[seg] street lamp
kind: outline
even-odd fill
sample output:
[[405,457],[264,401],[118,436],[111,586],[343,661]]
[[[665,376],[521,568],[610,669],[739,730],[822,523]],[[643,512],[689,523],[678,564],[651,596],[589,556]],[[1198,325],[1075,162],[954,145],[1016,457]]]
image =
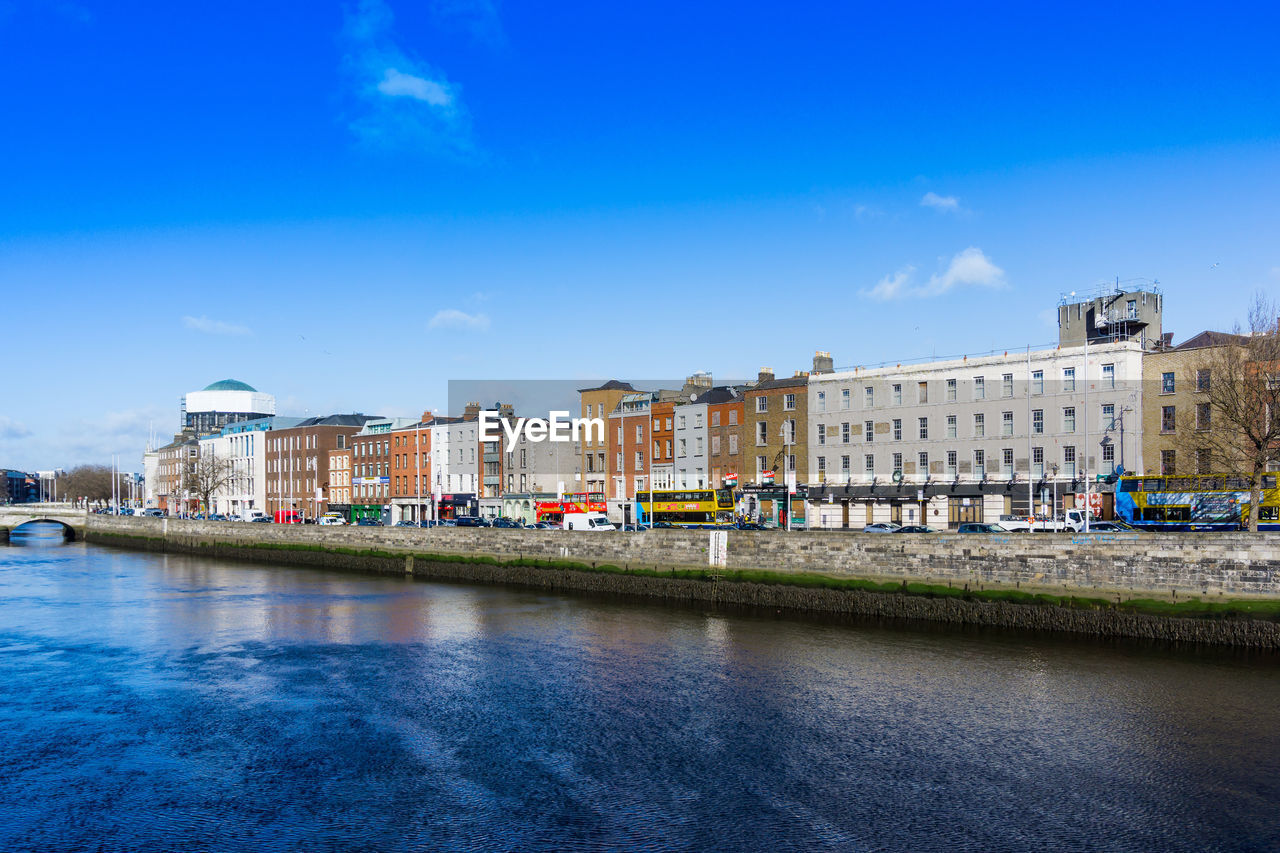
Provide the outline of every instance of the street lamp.
[[784,529],[789,531],[791,527],[791,494],[793,473],[790,469],[790,455],[789,450],[792,443],[792,436],[788,428],[790,421],[785,419],[782,424],[780,433],[783,440],[784,451],[782,462],[784,473]]

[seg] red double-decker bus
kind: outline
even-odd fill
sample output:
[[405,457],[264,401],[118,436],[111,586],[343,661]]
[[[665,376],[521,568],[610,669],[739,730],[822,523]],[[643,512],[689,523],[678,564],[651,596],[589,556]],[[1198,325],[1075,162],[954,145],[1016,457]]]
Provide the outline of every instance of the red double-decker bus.
[[543,501],[535,504],[535,513],[536,521],[557,524],[562,524],[565,514],[593,512],[605,513],[608,509],[604,493],[567,493],[557,500],[553,501]]

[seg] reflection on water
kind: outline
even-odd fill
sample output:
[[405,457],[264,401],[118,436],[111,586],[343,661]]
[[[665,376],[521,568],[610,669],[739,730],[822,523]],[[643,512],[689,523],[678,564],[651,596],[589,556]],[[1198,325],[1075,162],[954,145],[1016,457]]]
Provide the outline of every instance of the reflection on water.
[[1280,667],[1269,657],[1046,639],[1005,633],[810,623],[515,590],[307,571],[87,547],[26,526],[0,559],[0,849],[264,848],[269,849],[1010,849],[1257,850],[1280,848]]

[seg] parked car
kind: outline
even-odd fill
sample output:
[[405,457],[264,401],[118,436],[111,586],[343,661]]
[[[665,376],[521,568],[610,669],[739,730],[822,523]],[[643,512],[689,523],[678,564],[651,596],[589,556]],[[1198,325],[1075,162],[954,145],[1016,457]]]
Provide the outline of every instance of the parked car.
[[733,527],[740,530],[766,530],[771,529],[759,523],[751,522],[739,522],[733,525]]
[[909,525],[898,528],[895,532],[900,533],[938,533],[936,529],[923,525]]
[[896,532],[900,529],[901,525],[891,522],[884,523],[874,523],[865,526],[862,530],[867,533],[892,533]]
[[1101,520],[1092,520],[1089,526],[1089,532],[1138,532],[1136,528],[1120,520],[1103,521]]
[[495,528],[512,529],[523,527],[523,525],[517,521],[502,517],[498,517],[493,520],[491,526]]
[[454,526],[459,527],[486,527],[490,526],[486,520],[477,516],[460,516],[453,519]]
[[1010,532],[996,524],[971,522],[960,524],[956,533],[965,534],[1000,534]]
[[256,523],[273,523],[272,518],[265,515],[262,515],[251,518],[250,521]]
[[361,518],[356,522],[356,526],[367,526],[371,527],[378,526],[383,526],[382,521],[374,518]]
[[323,526],[339,526],[346,525],[347,521],[339,515],[332,515],[326,514],[319,519],[317,524]]
[[143,514],[147,517],[154,517],[161,518],[165,517],[165,511],[157,508],[143,510]]
[[541,521],[530,525],[530,529],[545,530],[558,529],[557,526],[549,522]]

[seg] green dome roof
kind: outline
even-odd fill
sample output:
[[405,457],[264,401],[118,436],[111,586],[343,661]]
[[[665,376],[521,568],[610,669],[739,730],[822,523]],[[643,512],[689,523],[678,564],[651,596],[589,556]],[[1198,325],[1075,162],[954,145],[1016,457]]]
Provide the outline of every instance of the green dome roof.
[[243,391],[256,392],[256,389],[246,383],[232,379],[226,379],[212,383],[202,390],[208,391]]

